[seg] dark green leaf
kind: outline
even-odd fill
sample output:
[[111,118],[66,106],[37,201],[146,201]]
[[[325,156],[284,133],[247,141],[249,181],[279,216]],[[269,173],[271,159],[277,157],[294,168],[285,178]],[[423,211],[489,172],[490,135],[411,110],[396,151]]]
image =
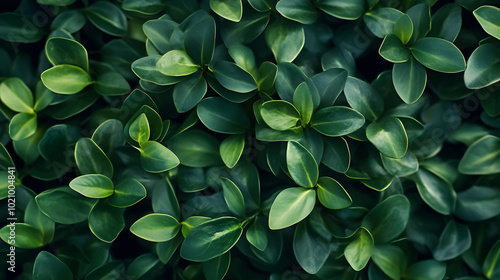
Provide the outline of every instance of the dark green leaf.
[[362,114],[355,110],[347,107],[339,106],[332,107],[328,107],[318,110],[313,116],[311,120],[311,126],[319,132],[327,136],[333,137],[346,135],[351,133],[361,128],[365,124],[365,119]]
[[167,145],[178,157],[182,165],[193,167],[202,167],[215,166],[221,164],[221,159],[219,153],[219,142],[211,135],[203,131],[197,130],[189,130],[178,135],[169,140]]
[[340,69],[329,69],[313,76],[312,80],[318,90],[320,98],[319,108],[325,107],[332,106],[339,96],[343,89],[347,80],[348,72],[344,69]]
[[238,22],[241,20],[243,12],[243,6],[241,0],[210,0],[210,6],[213,11],[220,16],[226,19],[234,22]]
[[472,12],[484,30],[490,35],[500,40],[500,23],[499,19],[500,13],[500,8],[493,6],[486,5],[480,7]]
[[238,186],[229,179],[221,176],[222,189],[223,188],[224,199],[230,211],[238,217],[243,219],[246,215],[244,198]]
[[113,167],[110,160],[106,155],[100,148],[92,139],[88,138],[82,138],[76,143],[75,152],[75,157],[76,161],[79,171],[83,174],[101,174],[106,176],[112,179],[113,173]]
[[500,63],[498,63],[500,56],[500,48],[493,44],[487,43],[480,46],[470,55],[464,75],[465,86],[471,89],[477,89],[485,87],[500,81]]
[[403,157],[406,154],[408,146],[408,140],[406,132],[404,127],[400,120],[394,117],[390,117],[382,120],[378,122],[372,123],[367,127],[366,131],[366,135],[370,142],[385,156],[398,159]]
[[33,280],[46,280],[56,279],[73,279],[73,274],[69,267],[63,262],[58,258],[52,254],[46,251],[41,251],[36,258],[34,263],[33,270]]
[[267,248],[269,239],[268,238],[267,232],[265,227],[257,220],[255,220],[249,227],[246,233],[246,237],[249,243],[259,250],[263,251]]
[[345,85],[344,91],[347,101],[351,107],[363,115],[367,119],[371,121],[375,121],[382,113],[384,109],[384,103],[382,97],[371,85],[364,81],[353,77],[348,77],[347,81]]
[[418,190],[421,197],[429,206],[439,213],[444,215],[448,215],[454,212],[456,203],[456,194],[451,184],[439,177],[435,175],[424,169],[420,169],[416,174],[415,178]]
[[257,85],[254,79],[251,74],[246,71],[239,66],[233,63],[226,61],[218,61],[214,66],[212,70],[213,73],[218,82],[224,87],[232,91],[240,93],[246,93],[256,89]]
[[36,201],[41,211],[57,223],[66,224],[75,224],[87,220],[89,214],[93,206],[97,201],[97,199],[86,198],[67,187],[64,187],[47,190],[36,196]]
[[245,138],[243,134],[236,135],[232,135],[223,140],[220,146],[220,155],[224,163],[227,167],[232,168],[236,165],[240,158],[243,153],[245,146]]
[[423,260],[425,261],[420,261],[411,265],[404,274],[404,279],[415,280],[442,280],[446,273],[446,264],[435,260]]
[[222,280],[228,272],[230,266],[231,258],[231,254],[232,253],[228,252],[220,256],[210,260],[202,263],[202,267],[203,273],[207,280]]
[[497,207],[500,202],[500,191],[497,189],[492,187],[474,186],[457,194],[457,201],[455,215],[466,221],[476,222],[489,219],[500,214],[500,208]]
[[384,39],[381,45],[379,50],[379,54],[385,59],[391,62],[396,63],[400,63],[408,61],[410,58],[410,54],[409,50],[405,47],[401,41],[396,35],[392,34],[388,34]]
[[410,175],[418,171],[419,167],[418,159],[411,151],[407,151],[405,155],[402,158],[398,159],[388,157],[381,154],[382,163],[387,172],[395,176],[402,177]]
[[459,167],[459,172],[466,174],[491,174],[500,172],[500,139],[494,136],[488,135],[483,137],[475,142],[468,148],[460,162]]
[[374,247],[372,258],[373,262],[388,276],[392,279],[401,279],[402,275],[407,267],[407,263],[406,256],[402,249],[396,246],[391,244],[392,245],[378,245]]
[[211,130],[219,133],[230,134],[241,134],[246,132],[250,127],[250,120],[246,114],[244,109],[241,105],[233,103],[218,97],[211,97],[213,98],[208,98],[201,101],[197,108],[198,117],[205,126]]
[[316,7],[330,15],[340,19],[351,20],[355,20],[362,16],[365,10],[365,2],[361,0],[350,1],[346,0],[318,0],[316,3]]
[[441,261],[445,261],[450,260],[461,255],[470,248],[471,244],[471,234],[469,229],[467,226],[458,223],[451,219],[447,224],[440,236],[439,241],[437,245],[433,250],[433,255],[436,260]]
[[499,274],[499,265],[498,261],[500,258],[500,242],[496,242],[494,246],[491,249],[485,259],[482,269],[483,274],[489,279],[495,279]]
[[0,38],[8,42],[33,43],[39,41],[44,35],[41,29],[28,20],[29,18],[17,13],[2,13],[0,16]]
[[413,43],[410,50],[415,59],[423,65],[433,70],[448,73],[455,73],[463,71],[466,69],[466,62],[460,50],[450,42],[439,38],[422,38]]
[[168,76],[161,73],[157,67],[157,63],[161,57],[160,55],[152,55],[150,56],[144,57],[137,60],[132,63],[131,67],[133,71],[140,79],[159,85],[168,85],[175,84],[181,81],[184,77],[178,77]]
[[84,46],[77,41],[64,38],[50,38],[46,43],[45,48],[45,52],[49,61],[51,62],[53,66],[64,64],[73,65],[78,67],[86,71],[90,70],[89,69],[88,54]]
[[293,96],[293,103],[299,112],[301,118],[301,122],[303,126],[309,124],[310,120],[315,109],[313,98],[309,89],[308,85],[303,81],[296,89]]
[[[207,65],[210,63],[214,54],[215,47],[216,29],[216,25],[214,19],[210,16],[205,16],[200,20],[186,30],[184,34],[184,45],[186,52],[197,64],[202,66]],[[224,6],[224,2],[219,0],[216,2],[221,2]],[[241,4],[241,0],[237,0]],[[210,1],[211,4],[214,1]]]
[[104,96],[110,96],[123,95],[129,93],[131,89],[129,84],[122,75],[116,72],[106,72],[108,73],[100,74],[94,84],[95,86],[95,90],[100,94]]
[[[426,36],[431,29],[431,23],[430,8],[427,3],[422,3],[413,6],[406,11],[406,15],[407,14],[411,20],[413,26],[413,30],[410,41],[408,41],[412,43]],[[407,26],[409,24],[404,24]],[[406,40],[402,40],[403,42]]]
[[305,43],[305,37],[304,30],[301,24],[293,22],[288,22],[284,20],[277,20],[266,28],[265,35],[266,43],[273,53],[276,61],[279,62],[292,62],[298,55],[301,51]]
[[112,243],[118,236],[125,226],[124,216],[123,215],[124,209],[114,207],[110,205],[104,201],[100,201],[95,204],[90,213],[88,217],[90,230],[100,240],[108,243]]
[[163,10],[164,6],[163,2],[160,0],[124,0],[122,5],[122,9],[129,11],[139,12],[139,13],[147,15],[152,15],[157,13]]
[[[460,31],[462,24],[462,13],[461,6],[457,3],[450,3],[440,8],[432,17],[432,28],[428,35],[430,37],[437,37],[452,42],[456,39]],[[453,24],[449,23],[453,22]]]
[[128,26],[126,17],[122,10],[110,2],[98,1],[89,6],[85,11],[87,17],[91,23],[103,32],[118,37],[126,35]]
[[293,242],[293,249],[295,257],[302,268],[309,274],[316,274],[320,270],[327,260],[330,253],[329,243],[319,235],[305,222],[301,222],[296,226]]
[[366,25],[374,35],[380,38],[384,38],[387,35],[393,33],[393,29],[396,22],[403,14],[402,12],[393,8],[382,7],[377,9],[372,10],[364,14],[363,19]]
[[296,21],[303,24],[312,24],[317,20],[318,16],[315,8],[312,3],[308,1],[296,0],[280,0],[276,5],[276,9],[280,14],[286,18]]
[[322,159],[322,163],[334,171],[342,173],[346,173],[350,166],[351,158],[349,147],[347,141],[343,138],[324,138],[324,153]]
[[126,178],[121,181],[115,186],[113,195],[109,197],[108,202],[111,205],[115,207],[122,208],[131,206],[137,203],[146,197],[146,190],[144,186],[140,182],[135,179],[131,178]]
[[410,104],[414,103],[420,98],[424,91],[427,81],[427,74],[424,67],[419,63],[411,56],[407,62],[394,64],[392,72],[392,78],[395,89],[399,96],[405,103]]
[[295,183],[303,187],[307,188],[311,188],[315,186],[318,180],[318,164],[313,156],[304,146],[299,143],[294,141],[290,141],[287,146],[286,156],[286,160],[288,171]]

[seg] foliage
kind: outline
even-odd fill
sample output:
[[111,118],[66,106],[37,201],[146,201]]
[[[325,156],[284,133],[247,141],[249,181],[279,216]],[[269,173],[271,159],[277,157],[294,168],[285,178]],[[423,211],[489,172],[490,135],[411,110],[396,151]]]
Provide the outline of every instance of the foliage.
[[[9,178],[15,175],[15,228],[16,276],[8,279],[402,279],[500,279],[500,96],[500,11],[498,1],[376,0],[78,0],[24,0],[2,4],[0,19],[0,175],[1,218],[7,220]],[[0,228],[2,254],[10,253],[10,226]],[[3,261],[1,267],[5,272],[9,264]]]

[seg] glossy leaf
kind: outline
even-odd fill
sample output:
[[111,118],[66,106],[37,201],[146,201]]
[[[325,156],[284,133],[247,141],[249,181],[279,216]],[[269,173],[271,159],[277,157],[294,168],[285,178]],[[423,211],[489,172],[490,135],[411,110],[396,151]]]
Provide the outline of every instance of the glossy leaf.
[[101,1],[97,1],[88,7],[85,11],[87,17],[92,24],[102,31],[113,36],[121,37],[125,35],[128,27],[127,23],[127,19],[124,13],[116,6],[110,2]]
[[351,205],[352,201],[351,197],[349,195],[339,182],[329,177],[322,177],[318,179],[317,188],[317,195],[320,202],[326,207],[330,209],[341,209],[346,208]]
[[466,69],[466,62],[460,50],[450,42],[439,38],[432,38],[423,38],[416,41],[410,48],[412,54],[418,62],[430,69],[441,72],[450,73],[455,73],[463,71]]
[[226,19],[234,22],[238,22],[241,20],[243,12],[243,8],[242,1],[240,0],[231,0],[227,1],[217,0],[210,0],[210,6],[213,11],[220,16]]
[[324,153],[322,159],[322,163],[331,169],[337,172],[344,173],[349,169],[351,158],[350,152],[348,144],[346,140],[342,138],[329,138],[324,140]]
[[220,61],[214,65],[213,69],[213,73],[218,82],[224,87],[232,91],[240,93],[247,93],[257,88],[257,85],[252,75],[237,65],[233,63],[226,61]]
[[[437,37],[452,42],[456,39],[460,31],[462,23],[462,13],[461,6],[457,4],[447,4],[440,8],[432,17],[432,28],[428,35],[430,37]],[[454,22],[454,24],[449,24],[449,22]]]
[[294,60],[301,51],[305,43],[305,34],[302,26],[298,23],[287,22],[283,20],[279,20],[274,22],[266,28],[265,35],[266,43],[273,53],[276,61],[279,62],[290,62]]
[[145,143],[149,140],[150,136],[150,129],[148,120],[145,114],[143,113],[142,113],[132,122],[129,128],[129,133],[130,137],[141,145]]
[[47,88],[52,91],[56,93],[63,94],[74,94],[79,92],[89,85],[93,83],[90,75],[81,68],[72,65],[60,64],[49,69],[43,72],[41,76],[42,81]]
[[352,77],[348,77],[344,90],[347,101],[351,107],[363,115],[367,119],[371,121],[375,121],[382,113],[384,109],[383,100],[379,93],[369,84],[362,80]]
[[295,107],[296,107],[300,114],[302,124],[305,125],[309,123],[314,110],[314,103],[313,98],[307,84],[303,81],[296,89],[293,96],[293,103]]
[[60,188],[56,188],[45,191],[36,196],[36,202],[42,212],[57,223],[66,224],[75,224],[87,220],[89,214],[92,208],[97,201],[97,199],[93,199],[87,198],[79,194],[67,187]]
[[393,32],[401,41],[405,46],[408,42],[409,42],[413,35],[414,30],[414,26],[412,20],[412,19],[409,15],[405,14],[404,14],[396,21],[393,28]]
[[483,88],[499,81],[500,81],[500,65],[497,60],[500,58],[500,48],[492,44],[487,43],[479,46],[471,55],[467,63],[467,67],[464,74],[464,81],[467,88],[474,89]]
[[374,249],[374,242],[372,237],[369,231],[362,227],[355,232],[353,236],[353,240],[345,247],[344,252],[345,257],[350,265],[355,271],[359,271],[363,269],[367,264],[370,259]]
[[480,7],[472,12],[485,31],[490,35],[500,40],[500,22],[498,18],[500,14],[500,9],[497,7],[486,5]]
[[131,232],[141,238],[153,242],[163,242],[168,241],[172,239],[176,236],[180,229],[180,223],[173,217],[169,215],[165,214],[155,214],[157,213],[147,215],[134,222],[130,228]]
[[259,250],[263,251],[267,248],[269,239],[267,234],[266,229],[262,224],[257,221],[256,221],[251,225],[250,225],[246,233],[246,237],[249,243]]
[[295,187],[297,188],[287,188],[280,192],[272,204],[269,215],[269,229],[276,230],[286,228],[299,222],[306,218],[310,214],[314,207],[316,200],[316,192],[312,189],[301,188]]
[[86,71],[90,70],[89,69],[88,54],[84,46],[77,41],[64,38],[52,38],[47,41],[45,48],[45,52],[49,60],[52,64],[54,66],[62,64],[74,65]]
[[89,227],[92,233],[99,239],[104,242],[110,243],[114,241],[118,236],[125,226],[123,214],[124,209],[113,207],[102,200],[94,205],[90,213],[88,218],[89,222]]
[[496,137],[488,135],[482,138],[473,143],[467,150],[464,155],[460,162],[459,167],[459,172],[466,174],[491,174],[496,173],[500,171],[500,153],[499,155],[498,150],[500,143],[500,139]]
[[[431,21],[430,8],[427,3],[422,3],[415,5],[408,9],[406,13],[411,20],[413,27],[413,31],[409,42],[412,43],[426,36],[431,29]],[[406,40],[402,40],[403,42]]]
[[224,163],[228,168],[232,168],[236,165],[243,153],[245,146],[245,138],[243,134],[239,134],[237,135],[233,135],[228,137],[221,142],[220,149],[220,155]]
[[[216,33],[216,25],[214,19],[210,16],[206,16],[201,19],[187,29],[184,34],[184,45],[186,52],[197,64],[202,66],[206,65],[210,63],[212,59],[214,54]],[[223,1],[215,0],[215,2],[219,2],[219,6],[225,6]],[[210,1],[212,7],[212,3],[214,0]],[[242,0],[235,0],[240,1]]]
[[500,255],[500,242],[496,242],[487,255],[483,265],[482,270],[483,274],[489,279],[493,279],[499,274],[498,269],[499,264],[498,262]]
[[199,130],[189,130],[174,137],[168,141],[167,145],[175,154],[179,159],[181,164],[192,167],[205,167],[218,165],[222,163],[219,152],[219,141],[211,135]]
[[387,172],[393,175],[402,177],[410,175],[418,171],[419,167],[418,159],[411,151],[407,151],[407,152],[402,158],[398,159],[388,157],[381,154],[381,158],[383,165]]
[[276,10],[283,16],[288,19],[296,21],[303,24],[311,24],[315,22],[318,16],[314,6],[309,1],[293,0],[281,0],[276,5]]
[[330,253],[328,242],[314,231],[306,222],[302,222],[296,227],[293,242],[293,249],[297,261],[306,272],[312,274],[316,274],[320,270],[327,260]]
[[145,57],[141,58],[133,62],[131,66],[132,70],[140,79],[159,85],[168,85],[175,84],[181,81],[184,77],[179,77],[169,76],[162,74],[157,67],[157,62],[163,57],[159,55],[152,55]]
[[112,181],[107,177],[103,175],[97,174],[86,174],[78,177],[72,180],[69,185],[72,189],[80,193],[85,196],[92,198],[104,198],[109,196],[114,193],[114,186]]
[[427,80],[427,74],[425,68],[411,56],[407,62],[394,64],[392,72],[392,78],[394,86],[398,95],[405,103],[410,104],[415,103],[422,95],[426,86]]
[[418,190],[421,197],[429,206],[439,213],[444,215],[448,215],[454,212],[456,203],[456,194],[450,183],[435,175],[426,170],[421,169],[416,173],[416,177],[415,177]]
[[250,121],[248,117],[245,113],[243,107],[239,105],[218,97],[211,98],[207,98],[200,102],[197,108],[197,114],[202,123],[211,130],[216,132],[228,134],[241,134],[246,132],[250,127]]
[[[18,248],[31,249],[42,247],[44,245],[43,240],[43,236],[40,230],[33,226],[25,223],[19,223],[11,222],[7,225],[6,225],[0,229],[0,237],[5,243],[9,244]],[[14,236],[15,234],[15,239],[9,238],[11,235],[11,231]]]
[[240,190],[237,185],[228,178],[223,177],[219,180],[221,180],[223,191],[225,201],[228,206],[229,210],[238,217],[242,218],[246,215],[244,198]]
[[404,127],[399,119],[391,117],[391,118],[384,119],[378,122],[372,123],[367,127],[366,131],[366,135],[370,142],[385,156],[398,159],[403,157],[406,154],[408,146],[408,140],[406,132]]
[[402,12],[396,9],[392,8],[384,7],[372,10],[364,14],[363,19],[365,23],[372,33],[379,38],[383,38],[387,35],[392,33],[394,26],[397,21],[403,14]]
[[497,206],[500,201],[500,191],[492,187],[478,186],[474,186],[457,194],[457,201],[455,215],[464,220],[473,222],[486,220],[500,214],[500,210]]
[[351,133],[361,128],[365,124],[365,119],[362,114],[355,110],[347,107],[339,106],[334,106],[332,107],[327,107],[319,110],[315,112],[311,120],[311,127],[323,134],[330,137],[343,136]]
[[33,113],[34,99],[31,91],[21,79],[17,78],[8,78],[3,81],[0,85],[0,98],[3,103],[12,110],[17,112],[26,113]]
[[263,103],[260,110],[260,113],[264,121],[270,127],[275,130],[282,131],[290,129],[296,127],[298,122],[300,119],[300,114],[296,107],[292,104],[288,102],[281,100],[271,100]]
[[144,169],[149,172],[156,173],[163,172],[171,169],[179,165],[180,161],[178,157],[170,150],[166,147],[159,143],[154,141],[148,141],[142,145],[140,149],[141,157],[141,164]]
[[378,245],[374,247],[372,258],[373,262],[388,276],[392,279],[401,279],[403,274],[407,267],[407,260],[405,255],[402,249],[394,245],[388,245]]
[[37,115],[30,113],[17,113],[11,120],[9,127],[9,134],[12,140],[19,141],[27,138],[31,136],[36,132],[37,128]]
[[333,0],[320,0],[316,2],[316,7],[330,15],[337,18],[348,20],[355,20],[361,16],[365,10],[365,5],[364,1],[357,0],[355,1],[349,1],[343,0],[339,1]]
[[131,206],[137,203],[146,197],[146,190],[144,186],[140,182],[135,179],[131,178],[126,178],[121,181],[114,187],[114,191],[113,195],[109,197],[108,202],[111,205],[115,207],[122,208]]
[[468,227],[462,224],[458,223],[451,219],[447,224],[440,236],[439,241],[437,245],[433,250],[433,255],[436,260],[441,261],[445,261],[450,260],[458,256],[462,255],[465,251],[469,249],[471,245],[471,235],[470,231]]
[[52,254],[46,251],[41,251],[37,256],[34,263],[33,268],[33,279],[40,280],[46,280],[53,279],[54,275],[61,279],[73,279],[73,274],[69,267],[63,262],[58,258]]
[[177,50],[172,50],[163,55],[156,63],[157,69],[163,74],[169,76],[185,76],[189,75],[198,71],[199,67],[193,60],[185,51]]
[[307,188],[311,188],[315,186],[318,180],[318,164],[311,153],[302,145],[294,141],[290,141],[287,146],[286,155],[286,161],[289,173],[295,183],[303,187]]
[[100,148],[92,139],[88,138],[82,138],[76,143],[75,152],[75,157],[76,161],[79,171],[83,174],[101,174],[106,176],[112,179],[113,173],[113,167],[110,160],[106,155]]
[[392,34],[388,34],[384,39],[381,46],[380,45],[379,53],[383,58],[391,62],[396,63],[400,63],[408,61],[410,58],[410,54],[409,50],[405,48],[405,47],[401,41],[396,35]]
[[207,280],[222,280],[226,275],[229,269],[231,261],[231,254],[232,253],[228,252],[218,257],[202,263],[202,269],[205,276]]
[[445,275],[446,271],[446,264],[439,262],[435,260],[423,260],[425,261],[420,261],[411,265],[407,270],[404,275],[404,279],[417,280],[421,280],[425,279],[434,280],[442,279]]

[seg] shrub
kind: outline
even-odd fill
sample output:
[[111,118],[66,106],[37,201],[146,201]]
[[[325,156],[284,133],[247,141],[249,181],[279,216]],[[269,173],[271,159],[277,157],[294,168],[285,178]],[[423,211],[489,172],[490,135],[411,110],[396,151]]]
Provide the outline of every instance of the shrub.
[[8,258],[1,265],[9,279],[288,279],[500,279],[500,188],[500,87],[500,10],[497,1],[365,0],[121,0],[115,1],[25,0],[6,4],[0,18],[0,112],[1,217],[8,223],[0,231],[2,254]]

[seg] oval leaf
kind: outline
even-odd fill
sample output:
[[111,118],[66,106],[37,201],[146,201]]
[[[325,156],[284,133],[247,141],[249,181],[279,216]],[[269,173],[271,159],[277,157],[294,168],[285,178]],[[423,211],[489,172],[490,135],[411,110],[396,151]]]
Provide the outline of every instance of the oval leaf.
[[103,175],[97,174],[86,174],[78,177],[72,180],[69,185],[72,189],[80,193],[85,196],[92,198],[104,198],[109,196],[113,194],[114,190],[114,186],[112,181],[107,177]]
[[250,127],[250,120],[245,112],[244,108],[240,104],[233,103],[219,97],[213,97],[211,98],[207,98],[200,102],[197,108],[197,113],[199,118],[204,125],[211,130],[219,133],[232,134],[241,134],[246,132]]
[[137,236],[143,239],[153,242],[163,242],[168,241],[172,239],[176,236],[179,231],[181,227],[179,222],[173,217],[166,214],[162,214],[156,213],[154,214],[150,214],[143,217],[138,220],[130,227],[130,231]]
[[342,136],[349,134],[361,128],[365,124],[365,119],[361,113],[353,109],[347,107],[339,106],[333,106],[320,109],[314,114],[311,120],[311,126],[319,132],[327,136],[333,137]]
[[341,209],[346,208],[351,205],[352,201],[351,197],[349,195],[339,182],[329,177],[322,177],[318,179],[317,188],[317,195],[320,202],[326,207],[330,209]]
[[291,140],[288,144],[286,154],[286,161],[288,170],[293,180],[300,186],[308,188],[311,188],[315,186],[318,180],[318,164],[315,159],[313,155],[303,146],[297,142]]
[[457,47],[450,42],[443,39],[427,37],[417,40],[410,48],[410,50],[415,59],[423,65],[433,70],[448,73],[455,73],[463,71],[466,69],[466,63],[462,53]]
[[287,188],[280,192],[272,204],[269,215],[269,229],[276,230],[286,228],[299,222],[308,216],[314,208],[316,200],[316,193],[314,189],[296,188]]
[[148,141],[142,145],[140,149],[141,157],[141,164],[144,169],[149,172],[156,173],[163,172],[171,169],[179,165],[180,161],[178,157],[170,150],[166,147],[159,143],[154,141]]
[[70,65],[62,64],[53,67],[45,71],[41,75],[41,79],[45,86],[50,90],[56,93],[63,94],[74,94],[79,92],[89,85],[93,82],[89,74],[81,68],[76,66]]
[[366,135],[369,141],[384,155],[388,157],[395,158],[402,158],[406,154],[408,146],[408,140],[406,132],[404,127],[402,123],[399,119],[392,117],[381,120],[378,122],[372,123],[367,127],[366,131]]

